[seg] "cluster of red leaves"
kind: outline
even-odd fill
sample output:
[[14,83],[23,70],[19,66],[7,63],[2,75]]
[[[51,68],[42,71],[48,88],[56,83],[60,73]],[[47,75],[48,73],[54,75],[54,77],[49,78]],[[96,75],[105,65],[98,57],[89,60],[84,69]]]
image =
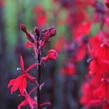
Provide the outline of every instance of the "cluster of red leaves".
[[[42,84],[38,82],[36,78],[33,76],[31,76],[29,71],[37,66],[42,66],[40,65],[44,62],[46,62],[50,60],[55,60],[57,58],[58,54],[56,51],[57,50],[52,49],[48,51],[48,55],[43,57],[42,58],[42,54],[41,57],[38,57],[39,52],[41,53],[45,47],[48,42],[49,42],[51,37],[55,36],[56,32],[56,29],[53,27],[42,30],[41,30],[37,27],[34,28],[34,35],[30,32],[28,32],[25,25],[23,24],[22,23],[20,27],[21,29],[24,33],[25,33],[27,37],[30,42],[26,42],[26,46],[29,47],[33,48],[35,57],[38,61],[38,58],[40,58],[40,62],[35,63],[31,65],[25,70],[24,61],[22,56],[20,56],[20,64],[21,68],[20,71],[22,74],[16,78],[9,81],[8,87],[12,86],[11,89],[11,94],[16,91],[18,90],[20,94],[21,97],[22,95],[25,99],[18,105],[18,109],[21,109],[22,105],[23,106],[29,105],[31,109],[38,109],[38,101],[37,101],[38,97],[38,95],[35,95],[33,99],[33,97],[31,97],[31,93],[35,91],[35,90],[42,89],[40,88]],[[28,93],[27,89],[29,84],[28,83],[29,81],[35,84],[36,86],[37,87],[33,87]],[[41,108],[42,107],[46,105],[50,105],[52,103],[48,102],[44,102],[46,103],[39,104]],[[36,100],[35,98],[36,98],[37,98]]]

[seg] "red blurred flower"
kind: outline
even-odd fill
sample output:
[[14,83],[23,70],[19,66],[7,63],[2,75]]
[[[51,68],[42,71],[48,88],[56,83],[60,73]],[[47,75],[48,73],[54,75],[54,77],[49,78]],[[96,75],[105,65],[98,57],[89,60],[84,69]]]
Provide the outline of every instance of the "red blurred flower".
[[61,69],[62,74],[71,75],[77,74],[76,73],[76,68],[74,64],[70,63],[69,63]]
[[104,0],[105,2],[106,7],[107,6],[108,9],[109,7],[109,0]]
[[83,23],[79,25],[76,29],[74,33],[74,35],[76,39],[82,36],[88,35],[91,31],[91,29],[92,23],[90,22],[85,22],[87,23]]
[[64,47],[66,43],[66,41],[64,37],[65,36],[60,36],[62,37],[59,37],[54,46],[54,50],[55,48],[58,52],[62,52]]
[[85,44],[81,44],[80,48],[79,46],[78,48],[74,59],[72,59],[76,62],[82,61],[85,57],[86,55],[86,45]]
[[42,27],[46,26],[48,22],[48,17],[46,12],[44,8],[42,8],[44,7],[40,5],[36,7],[34,11],[36,18],[36,24],[37,24]]

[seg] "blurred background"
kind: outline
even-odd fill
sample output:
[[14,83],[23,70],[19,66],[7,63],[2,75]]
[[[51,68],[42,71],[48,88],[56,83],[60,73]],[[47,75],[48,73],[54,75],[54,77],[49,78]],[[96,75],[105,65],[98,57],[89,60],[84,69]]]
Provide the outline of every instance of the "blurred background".
[[[42,82],[46,82],[42,92],[42,101],[51,101],[52,105],[49,107],[45,107],[42,109],[86,109],[80,103],[80,98],[82,94],[81,92],[81,88],[84,78],[85,80],[85,75],[88,71],[88,63],[86,62],[88,58],[86,47],[87,41],[88,41],[88,37],[92,36],[97,33],[101,26],[99,22],[96,22],[95,16],[100,15],[102,16],[101,10],[104,5],[102,0],[97,0],[98,4],[95,8],[93,3],[96,0],[0,0],[0,109],[17,109],[18,104],[22,101],[23,97],[17,97],[18,93],[10,94],[10,88],[7,86],[10,79],[17,77],[21,73],[16,70],[20,67],[19,62],[19,56],[23,55],[25,63],[25,67],[28,67],[32,63],[34,63],[33,52],[30,48],[25,47],[25,43],[27,39],[24,33],[20,29],[20,24],[25,24],[28,30],[33,32],[34,26],[39,26],[43,29],[53,26],[57,28],[57,32],[56,36],[52,38],[45,50],[45,55],[49,49],[52,48],[56,49],[59,54],[58,60],[54,61],[47,62],[44,66],[42,74]],[[24,109],[29,109],[29,106],[21,108]],[[95,23],[93,24],[91,23],[94,18]]]

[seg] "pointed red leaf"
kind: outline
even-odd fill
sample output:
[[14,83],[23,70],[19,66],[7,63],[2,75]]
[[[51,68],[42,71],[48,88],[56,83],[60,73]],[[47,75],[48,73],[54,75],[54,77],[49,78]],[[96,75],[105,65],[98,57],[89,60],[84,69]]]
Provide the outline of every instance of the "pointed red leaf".
[[24,43],[26,44],[26,47],[33,47],[33,43],[28,42]]
[[8,86],[9,88],[12,84],[13,86],[13,84],[15,81],[15,79],[13,79],[9,81]]
[[24,70],[24,63],[23,58],[24,57],[20,56],[20,63],[22,70],[23,72]]
[[27,82],[25,77],[23,80],[22,78],[22,82],[20,86],[19,87],[20,93],[23,94],[24,92],[24,88],[25,90],[27,86]]
[[39,105],[42,107],[47,105],[51,105],[51,102],[46,102]]
[[26,69],[25,73],[26,72],[27,72],[36,66],[40,64],[39,63],[36,63],[31,65]]
[[27,100],[23,100],[18,106],[18,109],[21,109],[21,107],[25,106],[29,103],[28,102]]

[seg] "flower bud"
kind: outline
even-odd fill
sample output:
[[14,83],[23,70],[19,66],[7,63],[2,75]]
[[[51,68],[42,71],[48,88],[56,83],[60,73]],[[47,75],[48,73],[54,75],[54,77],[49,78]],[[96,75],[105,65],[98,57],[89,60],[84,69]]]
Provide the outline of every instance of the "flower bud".
[[34,36],[33,36],[31,32],[30,34],[27,30],[25,25],[23,24],[20,25],[21,30],[25,33],[29,41],[34,42]]
[[57,35],[56,34],[56,28],[52,27],[53,28],[50,28],[49,32],[50,30],[50,37]]
[[54,60],[57,59],[58,55],[57,51],[53,49],[52,49],[48,51],[48,55],[42,58],[42,61]]
[[38,27],[36,26],[34,29],[35,34],[39,36],[40,31]]
[[23,24],[21,24],[20,27],[21,30],[26,33],[27,31],[26,26]]
[[56,50],[52,49],[48,51],[48,56],[49,60],[55,60],[57,58],[58,54]]

